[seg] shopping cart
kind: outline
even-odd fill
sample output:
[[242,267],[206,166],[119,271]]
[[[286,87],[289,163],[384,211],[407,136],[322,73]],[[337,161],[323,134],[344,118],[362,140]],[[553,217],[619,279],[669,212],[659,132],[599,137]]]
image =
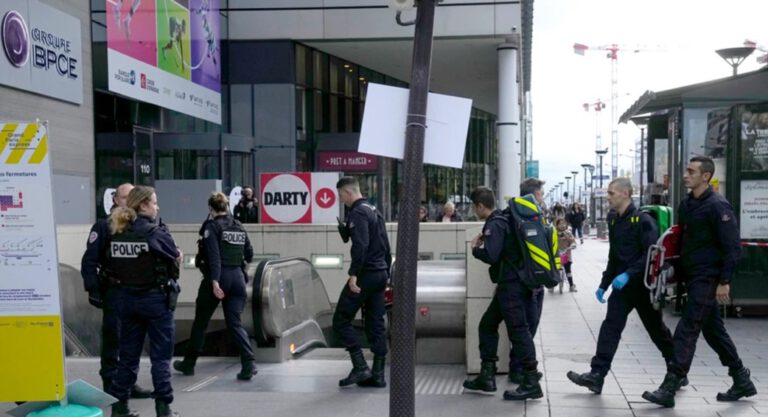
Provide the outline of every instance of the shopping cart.
[[679,258],[680,254],[680,242],[682,230],[678,225],[672,226],[663,233],[655,244],[650,247],[647,255],[644,279],[644,283],[646,287],[650,292],[650,299],[655,309],[659,309],[664,307],[666,300],[668,286],[676,283],[673,262]]

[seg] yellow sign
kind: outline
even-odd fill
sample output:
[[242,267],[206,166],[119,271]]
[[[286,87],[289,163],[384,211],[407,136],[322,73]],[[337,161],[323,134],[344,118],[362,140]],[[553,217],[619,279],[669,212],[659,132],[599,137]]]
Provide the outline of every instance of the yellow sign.
[[2,374],[0,381],[0,402],[21,401],[55,401],[65,399],[64,351],[62,335],[61,312],[55,226],[54,222],[50,162],[47,143],[47,125],[37,123],[0,123],[0,264],[3,270],[0,283],[0,367]]

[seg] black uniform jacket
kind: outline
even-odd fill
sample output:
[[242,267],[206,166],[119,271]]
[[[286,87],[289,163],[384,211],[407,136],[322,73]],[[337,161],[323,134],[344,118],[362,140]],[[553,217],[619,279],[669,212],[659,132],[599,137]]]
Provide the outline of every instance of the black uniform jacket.
[[349,230],[352,243],[351,250],[351,264],[347,274],[351,276],[361,276],[364,271],[376,271],[389,270],[390,246],[383,218],[378,215],[375,207],[370,204],[364,197],[354,202],[346,214],[346,224]]
[[522,267],[519,265],[522,256],[517,243],[509,240],[518,238],[510,234],[510,225],[507,216],[503,211],[496,209],[491,214],[486,220],[482,232],[482,245],[472,249],[472,255],[477,259],[489,265],[489,274],[492,281],[497,283],[517,277],[517,272],[511,265],[514,265],[518,268]]
[[600,288],[607,289],[615,277],[625,271],[630,277],[628,286],[638,286],[642,284],[649,247],[657,242],[659,235],[656,221],[649,215],[637,209],[631,202],[624,213],[620,215],[615,211],[610,212],[607,219],[609,230],[609,259],[606,269],[603,273]]
[[85,252],[81,260],[81,276],[83,277],[85,290],[89,292],[99,289],[99,283],[98,272],[106,260],[107,256],[106,252],[110,234],[108,219],[99,219],[92,227],[90,231]]
[[740,239],[738,225],[731,205],[723,196],[713,191],[710,186],[699,198],[695,198],[690,193],[681,203],[679,209],[679,223],[682,228],[681,255],[680,264],[684,278],[689,280],[708,277],[714,278],[721,283],[729,283],[734,275],[736,267],[740,254]]

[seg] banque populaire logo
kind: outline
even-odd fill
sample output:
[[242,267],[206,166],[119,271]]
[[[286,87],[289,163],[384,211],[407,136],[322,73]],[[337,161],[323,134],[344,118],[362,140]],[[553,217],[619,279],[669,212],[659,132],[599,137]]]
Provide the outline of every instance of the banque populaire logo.
[[26,22],[19,12],[12,10],[3,15],[1,34],[3,47],[6,57],[13,66],[18,67],[22,67],[28,62],[30,47],[30,41]]

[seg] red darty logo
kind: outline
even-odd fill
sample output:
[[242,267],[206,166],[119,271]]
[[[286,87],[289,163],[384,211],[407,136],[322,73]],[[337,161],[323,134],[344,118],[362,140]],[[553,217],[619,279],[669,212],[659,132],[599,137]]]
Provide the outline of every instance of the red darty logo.
[[262,177],[262,181],[265,182],[261,198],[263,212],[262,218],[264,223],[311,223],[311,213],[312,197],[310,191],[311,173],[298,173],[296,174],[280,174]]

